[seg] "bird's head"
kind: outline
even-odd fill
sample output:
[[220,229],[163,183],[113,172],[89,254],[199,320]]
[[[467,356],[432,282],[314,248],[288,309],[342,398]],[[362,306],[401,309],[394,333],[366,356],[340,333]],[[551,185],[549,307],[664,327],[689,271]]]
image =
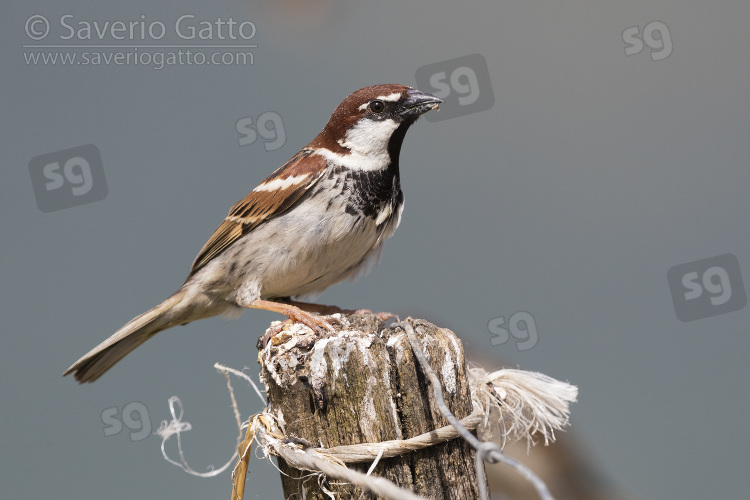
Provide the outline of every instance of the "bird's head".
[[403,139],[408,127],[412,124],[423,114],[438,107],[443,100],[410,87],[397,84],[384,84],[362,88],[349,95],[335,110],[322,132],[308,146],[315,149],[322,149],[352,168],[367,170],[386,168],[392,159],[397,161]]

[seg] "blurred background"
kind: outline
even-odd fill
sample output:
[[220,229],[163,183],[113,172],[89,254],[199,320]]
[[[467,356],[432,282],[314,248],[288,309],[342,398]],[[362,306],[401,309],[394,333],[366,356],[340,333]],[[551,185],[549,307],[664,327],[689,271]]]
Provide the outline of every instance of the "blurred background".
[[[93,385],[81,386],[60,374],[81,355],[180,286],[198,250],[234,204],[317,134],[339,102],[354,89],[377,83],[403,83],[444,97],[446,104],[414,125],[400,155],[406,207],[399,231],[386,246],[380,266],[359,282],[338,284],[318,299],[324,303],[413,315],[454,330],[464,341],[469,359],[489,369],[511,366],[540,371],[580,387],[566,438],[592,470],[585,484],[643,499],[744,498],[750,485],[747,471],[750,339],[744,280],[750,278],[750,170],[749,3],[737,0],[706,3],[663,0],[607,4],[588,2],[371,2],[315,1],[122,2],[104,7],[76,0],[0,6],[1,87],[0,288],[3,346],[0,352],[0,480],[5,498],[229,498],[230,472],[211,479],[196,479],[163,459],[154,430],[169,416],[168,398],[178,396],[193,430],[183,435],[183,450],[192,469],[219,467],[231,457],[237,433],[224,379],[212,367],[216,361],[258,376],[256,341],[277,314],[249,310],[237,321],[210,319],[160,333]],[[247,498],[281,498],[279,474],[264,460],[251,460]],[[263,404],[245,382],[234,381],[243,417],[261,410]],[[178,456],[171,440],[165,449]]]

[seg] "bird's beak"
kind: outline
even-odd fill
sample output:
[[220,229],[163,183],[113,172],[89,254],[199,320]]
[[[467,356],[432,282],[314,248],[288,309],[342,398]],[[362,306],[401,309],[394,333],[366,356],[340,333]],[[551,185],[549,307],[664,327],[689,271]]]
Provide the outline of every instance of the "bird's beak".
[[439,107],[439,104],[444,102],[442,99],[415,89],[410,89],[407,91],[408,97],[399,107],[398,114],[404,117],[413,117],[415,118],[431,110]]

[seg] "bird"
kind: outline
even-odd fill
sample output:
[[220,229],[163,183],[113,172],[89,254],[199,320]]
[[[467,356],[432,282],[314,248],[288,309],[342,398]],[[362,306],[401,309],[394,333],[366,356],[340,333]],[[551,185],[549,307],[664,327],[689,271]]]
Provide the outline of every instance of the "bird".
[[334,284],[366,274],[378,260],[384,243],[393,235],[401,220],[404,198],[401,190],[399,157],[406,131],[421,115],[440,106],[442,99],[401,84],[381,84],[355,90],[339,104],[323,129],[315,138],[230,209],[229,213],[198,253],[182,286],[157,306],[134,318],[83,356],[65,371],[63,376],[72,374],[79,383],[94,382],[129,353],[159,332],[176,326],[219,315],[235,318],[245,309],[262,309],[280,313],[317,331],[332,331],[331,317],[317,314],[331,309],[299,300],[317,295]]

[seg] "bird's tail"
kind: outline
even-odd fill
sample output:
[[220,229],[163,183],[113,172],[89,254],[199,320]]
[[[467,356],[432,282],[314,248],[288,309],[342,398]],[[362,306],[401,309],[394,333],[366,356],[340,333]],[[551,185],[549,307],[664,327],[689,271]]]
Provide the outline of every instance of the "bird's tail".
[[184,324],[198,318],[190,316],[194,309],[189,307],[179,307],[186,293],[180,290],[155,307],[131,320],[110,337],[83,356],[64,372],[63,376],[73,373],[75,379],[80,383],[91,382],[96,380],[129,353],[156,334],[161,331],[179,324]]

